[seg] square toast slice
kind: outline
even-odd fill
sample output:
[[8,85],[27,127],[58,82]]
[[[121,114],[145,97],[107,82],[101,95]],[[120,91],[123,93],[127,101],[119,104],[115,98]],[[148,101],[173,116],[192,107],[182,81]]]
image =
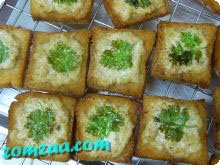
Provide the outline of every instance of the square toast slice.
[[34,36],[33,46],[33,50],[31,54],[25,84],[26,88],[54,93],[58,93],[66,95],[75,96],[81,96],[84,94],[86,86],[86,76],[88,61],[89,52],[90,32],[86,30],[80,30],[82,31],[72,32],[52,33],[36,32]]
[[112,21],[116,28],[123,28],[132,25],[142,23],[146,21],[152,20],[166,15],[170,13],[170,8],[169,4],[167,0],[162,0],[152,1],[146,0],[145,5],[144,2],[141,6],[140,2],[132,2],[132,0],[104,0],[104,5],[107,11],[111,17]]
[[196,101],[177,100],[171,98],[155,96],[144,96],[143,105],[143,110],[141,114],[140,125],[138,136],[137,145],[135,151],[135,156],[153,159],[162,160],[166,160],[174,162],[189,163],[204,165],[207,165],[208,161],[208,156],[207,133],[207,113],[205,109],[205,104],[204,100]]
[[[55,144],[59,145],[67,141],[71,146],[72,142],[72,130],[74,114],[74,110],[76,105],[76,100],[70,97],[57,95],[46,94],[33,92],[20,94],[14,99],[18,100],[12,103],[9,110],[9,121],[8,130],[9,132],[6,146],[12,149],[13,147],[18,146],[22,147],[27,146],[33,146],[37,147],[41,144],[44,144],[48,146],[55,143]],[[65,154],[48,155],[36,157],[30,156],[31,158],[35,159],[35,158],[43,160],[59,161],[64,162],[70,159],[70,153],[63,153]],[[47,122],[46,128],[41,122]]]
[[32,33],[31,31],[24,29],[11,26],[7,25],[0,25],[0,53],[1,51],[0,58],[0,74],[1,72],[0,88],[13,87],[18,88],[22,88],[24,84],[24,77],[26,69],[27,61],[29,53],[29,48],[31,43]]
[[165,22],[161,22],[158,26],[158,35],[156,49],[152,67],[152,76],[159,79],[172,81],[180,83],[187,83],[199,86],[203,88],[207,88],[210,84],[211,80],[211,67],[212,55],[215,39],[217,29],[215,25],[211,24],[199,24],[185,23]]
[[125,29],[121,30],[115,29],[107,29],[96,27],[92,31],[92,54],[89,67],[87,83],[89,88],[123,94],[140,98],[143,96],[144,91],[146,83],[146,65],[151,53],[152,49],[154,45],[155,37],[155,32],[148,30],[135,30]]
[[91,19],[94,0],[76,0],[78,1],[72,0],[72,2],[62,2],[58,0],[31,0],[31,14],[34,20],[38,20],[55,22],[70,23],[75,23],[82,24],[89,23]]
[[[76,141],[83,141],[88,140],[95,141],[103,138],[108,139],[110,143],[111,149],[110,151],[104,151],[100,150],[96,151],[83,151],[75,154],[78,160],[97,161],[109,161],[126,163],[129,162],[131,163],[131,159],[133,154],[134,140],[134,133],[137,117],[137,112],[140,107],[138,103],[127,98],[112,96],[108,96],[97,94],[89,94],[80,100],[77,106],[76,111]],[[99,125],[93,119],[99,116]],[[95,123],[97,124],[94,128],[92,127]]]

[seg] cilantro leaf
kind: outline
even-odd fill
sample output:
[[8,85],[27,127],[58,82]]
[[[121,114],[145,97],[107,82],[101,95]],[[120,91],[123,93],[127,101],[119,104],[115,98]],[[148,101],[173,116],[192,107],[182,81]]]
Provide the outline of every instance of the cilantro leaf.
[[172,58],[170,59],[174,65],[178,65],[176,64],[183,65],[187,65],[192,64],[193,56],[192,52],[190,51],[188,51],[184,50],[180,42],[178,42],[176,46],[174,45],[172,45],[171,49],[171,53],[168,55]]
[[86,131],[94,136],[100,137],[101,138],[108,137],[111,132],[118,132],[120,129],[124,124],[124,117],[120,114],[117,112],[115,112],[115,109],[111,106],[103,105],[105,106],[101,106],[96,109],[96,113],[89,118],[88,126],[86,127]]
[[201,50],[197,49],[193,49],[192,52],[194,54],[195,58],[197,61],[198,63],[201,57],[202,57],[202,53]]
[[184,53],[184,50],[180,42],[177,42],[176,46],[172,45],[171,49],[173,54],[180,56]]
[[9,48],[8,47],[4,45],[4,44],[0,39],[0,63],[2,63],[6,61],[9,57]]
[[25,125],[25,126],[28,130],[28,134],[29,138],[33,138],[33,140],[37,143],[38,143],[44,139],[44,138],[49,136],[49,135],[53,130],[54,123],[55,117],[54,113],[51,109],[47,108],[43,109],[38,109],[30,113],[27,117],[27,121]]
[[61,4],[68,4],[69,5],[75,2],[77,2],[77,0],[52,0],[55,2]]
[[132,6],[134,6],[136,8],[140,7],[143,8],[150,6],[152,2],[150,1],[152,0],[125,0],[125,2]]
[[160,130],[165,133],[165,137],[166,139],[170,139],[171,141],[175,141],[177,142],[181,140],[184,134],[184,132],[183,132],[181,127],[174,127],[174,128],[166,126],[162,126],[161,128],[160,126]]
[[49,51],[48,62],[52,65],[53,69],[57,71],[58,72],[67,72],[75,70],[78,66],[78,55],[77,55],[75,50],[74,50],[69,46],[62,42],[58,42],[55,46],[54,48]]
[[182,32],[181,35],[181,40],[185,45],[187,48],[191,48],[191,49],[195,47],[201,43],[201,41],[198,35],[190,32]]
[[170,58],[170,61],[175,65],[191,65],[194,58],[198,63],[202,56],[202,52],[198,46],[201,44],[201,40],[198,35],[190,32],[182,32],[181,35],[181,39],[176,44],[171,46],[171,53],[169,54]]
[[193,128],[197,126],[190,126],[186,125],[186,123],[190,118],[189,114],[186,108],[181,109],[179,105],[169,105],[167,109],[162,109],[158,116],[157,115],[154,119],[154,121],[160,123],[160,125],[159,130],[165,134],[165,138],[169,140],[177,142],[181,140],[184,134],[183,129],[186,128]]
[[100,63],[106,67],[110,68],[111,69],[121,70],[125,70],[133,66],[132,61],[132,46],[129,42],[122,40],[116,40],[112,41],[112,49],[110,50],[105,50],[101,56],[101,58]]

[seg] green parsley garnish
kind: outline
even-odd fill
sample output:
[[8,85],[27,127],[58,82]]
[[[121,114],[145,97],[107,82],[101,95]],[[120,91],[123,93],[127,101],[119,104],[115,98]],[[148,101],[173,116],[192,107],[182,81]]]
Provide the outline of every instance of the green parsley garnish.
[[175,65],[191,65],[194,58],[198,63],[202,55],[202,51],[199,49],[202,49],[198,46],[201,44],[201,40],[198,35],[190,32],[182,32],[180,41],[178,41],[174,46],[173,44],[171,48],[171,52],[169,55],[171,58],[171,62]]
[[125,2],[132,6],[134,6],[136,8],[140,7],[143,8],[150,6],[152,2],[150,1],[152,0],[125,0]]
[[185,45],[187,48],[192,48],[192,49],[201,43],[201,41],[198,35],[190,32],[182,32],[181,35],[181,40]]
[[185,65],[192,64],[193,57],[193,53],[191,51],[185,50],[184,49],[180,42],[177,42],[176,46],[173,45],[171,48],[172,53],[168,55],[172,58],[171,59],[172,63],[176,65],[178,64],[181,65]]
[[28,137],[33,139],[36,143],[38,143],[44,139],[44,138],[49,136],[49,135],[53,130],[54,122],[55,118],[54,113],[51,109],[47,108],[43,109],[38,109],[30,113],[27,118],[27,122],[26,122],[25,126],[28,130]]
[[125,70],[131,67],[132,67],[132,46],[129,42],[122,40],[116,40],[112,41],[112,49],[110,50],[105,50],[101,56],[101,58],[100,63],[106,67],[110,68],[111,69],[121,70]]
[[68,4],[69,5],[75,2],[77,2],[77,0],[52,0],[55,2],[61,4]]
[[97,107],[96,112],[96,113],[89,118],[88,127],[87,125],[86,131],[94,136],[100,137],[101,138],[108,137],[111,132],[118,132],[120,129],[124,124],[124,117],[120,114],[114,111],[116,110],[111,106],[104,105],[104,106]]
[[49,51],[48,62],[52,65],[53,69],[57,71],[58,72],[67,72],[72,71],[76,69],[78,65],[78,56],[75,50],[74,50],[69,46],[62,42],[58,42],[55,46],[54,48]]
[[6,61],[7,59],[8,57],[9,59],[9,48],[8,47],[4,45],[4,44],[0,39],[0,63],[2,63]]
[[183,128],[193,128],[197,125],[191,126],[186,125],[186,123],[189,119],[190,117],[187,109],[185,108],[180,108],[180,106],[178,105],[169,105],[167,109],[162,109],[158,116],[154,118],[155,122],[161,123],[160,124],[159,130],[165,134],[165,138],[168,140],[175,142],[179,142],[182,138],[184,134]]

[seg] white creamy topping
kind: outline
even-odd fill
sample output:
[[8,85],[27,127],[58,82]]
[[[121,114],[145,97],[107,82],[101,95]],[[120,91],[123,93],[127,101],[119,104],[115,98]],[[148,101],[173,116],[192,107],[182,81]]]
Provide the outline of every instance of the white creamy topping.
[[[161,60],[161,63],[165,69],[164,71],[168,74],[181,73],[188,73],[192,71],[194,72],[192,73],[200,73],[203,71],[205,72],[208,66],[208,58],[206,54],[206,49],[208,45],[208,43],[206,40],[204,35],[201,31],[191,28],[185,30],[179,31],[177,31],[173,30],[175,29],[167,28],[165,34],[164,38],[165,38],[164,44],[160,55]],[[172,45],[176,45],[176,42],[180,41],[181,33],[182,32],[188,32],[197,34],[201,40],[201,44],[199,46],[199,50],[201,50],[202,54],[201,58],[200,58],[199,62],[194,58],[193,57],[192,65],[178,65],[176,66],[171,63],[169,55],[170,54]]]
[[62,3],[58,3],[53,1],[55,0],[37,0],[39,1],[35,1],[37,6],[45,8],[47,12],[56,12],[54,11],[59,12],[65,14],[72,14],[73,12],[76,13],[80,13],[82,9],[86,4],[84,3],[88,3],[87,0],[77,0],[77,1],[70,4]]
[[220,4],[220,0],[216,0],[214,1],[218,2],[219,6]]
[[[32,145],[36,145],[35,140],[34,142],[32,138],[28,138],[28,129],[24,127],[27,122],[28,118],[27,118],[31,113],[32,112],[43,107],[44,108],[49,108],[54,112],[55,116],[54,128],[55,128],[59,125],[60,126],[60,130],[54,129],[54,131],[47,137],[42,141],[40,142],[48,145],[52,143],[56,143],[59,144],[59,140],[64,139],[69,136],[68,135],[68,131],[66,131],[66,128],[68,124],[67,115],[62,109],[63,109],[62,104],[58,99],[46,99],[32,98],[28,98],[25,102],[23,107],[18,109],[17,112],[16,116],[19,116],[19,120],[16,120],[16,125],[15,123],[16,129],[12,131],[11,136],[17,135],[16,136],[19,140],[24,141],[25,146]],[[16,130],[17,132],[14,131]]]
[[179,142],[173,142],[165,138],[165,134],[159,130],[160,124],[160,123],[154,121],[154,118],[159,114],[162,109],[166,109],[168,106],[174,104],[171,102],[164,102],[158,101],[150,104],[149,107],[151,107],[151,111],[149,111],[147,115],[148,117],[147,123],[142,135],[142,139],[145,144],[148,144],[156,148],[162,152],[167,152],[175,157],[187,157],[191,155],[189,154],[195,153],[200,151],[202,147],[201,141],[199,133],[199,129],[201,129],[202,123],[202,121],[196,109],[197,108],[192,106],[186,107],[181,107],[186,109],[187,107],[190,118],[186,123],[186,125],[193,126],[197,125],[195,126],[197,127],[189,128],[184,128],[184,134],[182,138]]
[[[125,120],[124,121],[124,126],[120,127],[120,128],[119,132],[111,132],[109,136],[105,139],[107,139],[110,141],[111,145],[111,151],[110,153],[106,152],[102,152],[102,155],[106,155],[111,154],[112,157],[120,155],[126,146],[133,132],[132,131],[134,127],[128,116],[129,116],[128,109],[129,108],[128,105],[116,106],[103,102],[103,100],[99,100],[101,101],[97,101],[96,105],[93,105],[90,109],[87,114],[86,114],[81,113],[80,119],[84,119],[83,121],[81,120],[82,123],[88,123],[89,121],[89,117],[96,113],[96,108],[99,106],[107,105],[112,106],[115,108],[116,112],[117,112],[123,116]],[[89,139],[93,141],[97,140],[97,137],[95,137],[92,135],[86,132],[86,128],[87,124],[83,125],[81,129],[82,129],[84,141],[85,139]],[[91,151],[89,154],[94,157],[99,154],[97,153],[101,151]]]
[[[144,43],[143,40],[134,35],[132,32],[119,32],[112,34],[108,34],[104,37],[97,41],[95,49],[96,49],[96,58],[94,76],[98,79],[100,80],[99,83],[103,83],[103,85],[109,85],[115,83],[131,82],[136,83],[134,82],[139,82],[141,77],[139,79],[140,71],[140,67],[139,65],[145,53]],[[100,63],[101,57],[104,51],[107,50],[111,50],[112,46],[112,41],[114,41],[115,40],[124,40],[128,42],[133,46],[132,53],[132,61],[133,65],[132,67],[125,70],[116,70],[106,67]]]
[[[50,41],[41,46],[40,50],[36,51],[34,56],[36,61],[35,68],[33,72],[33,77],[35,81],[40,82],[46,83],[49,82],[55,85],[69,84],[70,82],[77,81],[78,78],[81,70],[82,61],[82,57],[84,52],[84,50],[82,46],[79,41],[78,41],[74,38],[69,38],[59,35],[54,35],[50,40]],[[55,47],[58,42],[61,42],[59,41],[63,42],[72,48],[76,53],[78,55],[79,61],[77,68],[75,70],[67,72],[68,73],[60,73],[53,69],[51,64],[48,63],[48,61],[49,51]]]
[[111,2],[114,7],[114,12],[116,12],[121,18],[121,19],[125,21],[130,19],[133,18],[137,17],[141,15],[144,15],[149,14],[153,12],[157,12],[157,10],[164,6],[164,0],[151,0],[152,4],[147,7],[143,8],[142,7],[136,8],[133,6],[125,2],[125,0],[112,0],[112,2]]

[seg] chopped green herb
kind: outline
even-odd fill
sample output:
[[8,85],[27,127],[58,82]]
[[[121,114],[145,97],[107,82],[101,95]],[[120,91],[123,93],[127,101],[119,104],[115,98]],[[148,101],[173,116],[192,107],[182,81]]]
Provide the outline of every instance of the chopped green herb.
[[8,47],[4,45],[4,44],[0,39],[0,63],[2,63],[7,60],[8,57],[9,59],[9,48]]
[[184,53],[184,51],[183,47],[180,42],[177,42],[176,46],[173,45],[171,49],[173,53],[174,54],[180,56]]
[[198,35],[190,32],[182,32],[180,41],[177,42],[176,45],[172,45],[171,49],[171,53],[169,55],[171,58],[171,62],[175,65],[191,65],[194,58],[198,63],[203,54],[198,46],[201,44],[201,41]]
[[54,123],[55,118],[54,113],[51,109],[47,108],[43,109],[38,109],[30,113],[27,118],[27,122],[26,122],[25,126],[28,130],[28,134],[29,138],[33,138],[33,140],[37,143],[38,143],[43,140],[44,140],[44,138],[49,136],[49,134],[53,131]]
[[181,65],[185,65],[192,64],[193,56],[192,52],[184,50],[180,42],[179,41],[175,47],[174,45],[171,47],[172,53],[168,55],[172,58],[171,59],[172,63],[176,65],[178,64]]
[[192,52],[197,62],[199,62],[200,58],[202,57],[202,53],[201,50],[195,49],[193,50],[192,51]]
[[125,70],[131,67],[132,67],[132,46],[129,42],[122,40],[116,40],[112,41],[112,49],[110,50],[105,50],[102,55],[101,58],[100,63],[106,67],[110,68],[111,69],[121,70]]
[[201,41],[198,35],[190,32],[182,32],[181,35],[181,40],[187,48],[191,48],[191,49],[195,47],[201,43]]
[[62,42],[58,42],[55,46],[54,48],[49,51],[48,62],[52,65],[53,69],[57,71],[58,72],[67,72],[72,71],[76,69],[78,65],[78,55],[77,55],[75,50],[74,50],[69,46]]
[[55,2],[61,4],[68,4],[69,5],[75,2],[77,2],[77,0],[52,0]]
[[100,137],[101,138],[108,137],[111,132],[118,132],[120,129],[124,124],[124,117],[120,114],[114,111],[116,110],[111,106],[103,105],[105,106],[101,106],[96,109],[96,113],[89,118],[88,127],[87,125],[86,131],[94,136]]
[[125,2],[132,6],[134,6],[135,8],[142,7],[140,8],[145,8],[151,5],[152,1],[151,3],[151,0],[125,0]]
[[183,128],[193,128],[197,125],[191,126],[186,125],[186,123],[190,118],[188,111],[186,108],[182,108],[178,105],[169,105],[167,109],[162,109],[158,116],[154,118],[155,122],[161,123],[160,124],[160,128],[159,126],[160,131],[164,133],[166,139],[175,142],[179,142],[182,138],[184,134]]

